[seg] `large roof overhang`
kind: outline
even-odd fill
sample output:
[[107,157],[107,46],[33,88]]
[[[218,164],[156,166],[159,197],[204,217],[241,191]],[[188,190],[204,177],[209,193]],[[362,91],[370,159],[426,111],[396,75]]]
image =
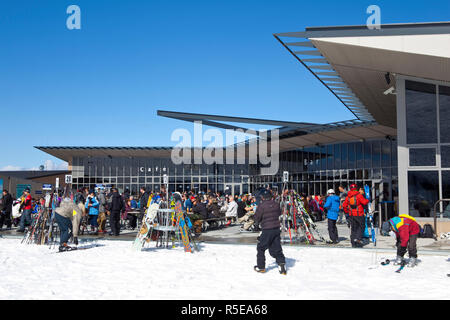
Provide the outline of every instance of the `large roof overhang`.
[[[381,125],[373,121],[366,121],[357,119],[325,124],[317,124],[301,122],[293,122],[247,118],[230,117],[226,116],[185,113],[158,110],[157,115],[185,121],[198,121],[204,124],[212,126],[217,126],[210,121],[223,121],[245,123],[269,125],[270,126],[283,126],[273,129],[278,129],[279,133],[279,151],[282,152],[317,145],[366,140],[371,139],[383,139],[387,137],[395,138],[397,134],[397,130],[391,127]],[[258,142],[261,137],[257,137],[238,144],[239,145],[245,144],[250,145]],[[270,130],[267,135],[267,139],[271,140]],[[218,123],[217,127],[222,128],[222,124]]]
[[72,147],[42,146],[36,146],[35,148],[62,160],[70,163],[73,157],[123,157],[127,158],[129,157],[136,158],[140,157],[157,158],[165,158],[170,157],[172,149],[171,147]]
[[382,25],[380,29],[371,30],[364,26],[353,26],[308,28],[303,32],[278,33],[274,35],[277,40],[342,102],[358,119],[366,121],[375,121],[381,125],[396,128],[396,96],[391,94],[383,94],[386,90],[395,85],[395,75],[402,75],[441,81],[450,81],[450,22],[436,23],[400,24]]

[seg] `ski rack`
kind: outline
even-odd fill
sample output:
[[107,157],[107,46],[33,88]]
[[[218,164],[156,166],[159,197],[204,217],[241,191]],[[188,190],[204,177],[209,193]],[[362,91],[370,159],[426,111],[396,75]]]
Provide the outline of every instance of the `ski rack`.
[[169,242],[170,234],[175,233],[172,239],[172,247],[176,246],[175,245],[175,236],[178,231],[178,220],[174,226],[173,219],[176,212],[172,209],[158,209],[153,225],[153,228],[150,233],[150,239],[152,238],[153,232],[156,232],[156,247],[162,247],[169,248]]

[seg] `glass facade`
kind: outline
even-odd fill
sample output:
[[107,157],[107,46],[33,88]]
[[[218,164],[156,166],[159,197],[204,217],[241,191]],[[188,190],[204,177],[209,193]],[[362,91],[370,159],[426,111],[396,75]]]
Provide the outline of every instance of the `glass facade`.
[[440,199],[450,197],[449,189],[450,181],[450,87],[434,84],[405,80],[406,146],[409,152],[409,162],[407,168],[408,200],[410,215],[420,217],[430,217],[435,203]]
[[138,194],[140,187],[145,186],[147,190],[159,191],[163,182],[163,176],[167,174],[169,191],[211,191],[222,192],[228,189],[234,194],[247,193],[267,185],[279,190],[283,187],[282,178],[283,171],[289,171],[290,177],[289,187],[303,193],[326,195],[327,190],[331,188],[337,189],[340,184],[347,188],[351,183],[356,183],[362,187],[365,183],[371,185],[371,181],[375,179],[383,179],[389,182],[391,194],[396,194],[397,169],[396,156],[397,149],[395,141],[387,140],[372,140],[374,141],[342,143],[284,152],[280,154],[280,164],[278,174],[271,176],[260,176],[261,169],[259,165],[238,164],[230,165],[194,165],[174,165],[170,158],[123,158],[97,157],[74,157],[72,162],[73,188],[78,189],[85,186],[94,189],[97,185],[116,186],[121,192],[128,188],[132,194]]
[[383,179],[390,186],[387,191],[390,199],[397,194],[397,145],[395,140],[374,140],[370,141],[345,143],[314,147],[282,153],[280,157],[280,165],[279,174],[274,176],[259,176],[260,168],[256,165],[250,165],[250,176],[252,189],[269,185],[277,190],[283,188],[282,177],[283,171],[289,171],[289,187],[305,194],[325,195],[330,188],[337,190],[340,185],[347,187],[354,182],[360,186],[367,184],[371,186],[373,180]]
[[248,191],[248,165],[204,165],[191,164],[174,165],[170,158],[161,159],[155,158],[120,158],[98,157],[74,157],[72,162],[73,188],[78,189],[85,186],[92,189],[101,184],[106,187],[115,186],[122,192],[126,189],[130,190],[131,194],[138,194],[140,188],[145,186],[147,190],[159,192],[165,175],[168,177],[168,187],[170,192],[179,191],[224,191],[226,187],[232,188],[236,185]]

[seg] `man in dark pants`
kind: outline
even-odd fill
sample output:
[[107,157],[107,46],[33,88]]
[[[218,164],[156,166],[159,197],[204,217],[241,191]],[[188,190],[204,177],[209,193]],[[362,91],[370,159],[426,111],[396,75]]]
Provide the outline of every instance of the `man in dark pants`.
[[31,199],[30,189],[26,188],[24,192],[23,197],[24,197],[24,201],[21,206],[22,210],[23,208],[22,215],[20,220],[19,229],[15,231],[17,232],[21,232],[21,233],[25,232],[25,227],[27,227],[31,225],[32,221],[31,215],[32,211],[32,197]]
[[69,251],[75,249],[67,245],[70,237],[70,233],[72,233],[73,239],[73,243],[78,246],[78,235],[79,227],[81,222],[82,210],[82,206],[76,205],[70,198],[66,198],[61,202],[60,207],[56,208],[55,213],[55,220],[61,232],[60,240],[60,244],[59,251]]
[[149,193],[147,192],[145,187],[141,187],[140,192],[141,194],[139,199],[140,205],[140,212],[138,218],[139,221],[143,221],[142,220],[146,212],[149,198]]
[[420,227],[416,220],[412,217],[408,215],[400,215],[389,220],[389,224],[391,229],[396,235],[397,258],[394,264],[399,265],[405,263],[404,256],[408,250],[409,259],[408,267],[415,267],[417,264],[417,239],[419,235],[420,231]]
[[351,243],[353,248],[359,247],[363,246],[362,240],[365,226],[364,206],[368,204],[369,200],[363,195],[364,191],[358,191],[358,188],[356,184],[352,184],[343,205],[344,212],[349,214],[351,226]]
[[257,253],[257,266],[254,267],[254,270],[260,273],[265,273],[265,252],[268,248],[271,256],[276,259],[279,269],[280,274],[286,275],[285,260],[281,245],[281,239],[280,222],[279,217],[282,215],[279,203],[273,200],[272,199],[272,194],[269,190],[265,190],[261,195],[262,197],[262,201],[257,208],[254,217],[254,221],[260,225],[262,232],[258,238]]
[[112,188],[112,198],[110,208],[110,220],[111,232],[109,235],[119,236],[120,232],[120,218],[121,212],[125,211],[125,206],[123,198],[121,196],[116,188]]
[[9,194],[7,190],[3,190],[2,206],[0,214],[0,229],[2,228],[4,223],[5,223],[7,228],[6,230],[10,230],[11,228],[12,223],[11,216],[13,200],[11,195]]

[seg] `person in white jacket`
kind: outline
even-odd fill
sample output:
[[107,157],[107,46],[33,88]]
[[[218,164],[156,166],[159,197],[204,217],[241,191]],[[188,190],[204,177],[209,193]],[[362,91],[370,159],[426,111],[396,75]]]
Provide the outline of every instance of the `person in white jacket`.
[[237,215],[238,204],[235,201],[232,195],[228,196],[228,203],[227,210],[225,214],[226,217],[228,221],[226,225],[227,226],[231,225],[232,221],[236,219]]

